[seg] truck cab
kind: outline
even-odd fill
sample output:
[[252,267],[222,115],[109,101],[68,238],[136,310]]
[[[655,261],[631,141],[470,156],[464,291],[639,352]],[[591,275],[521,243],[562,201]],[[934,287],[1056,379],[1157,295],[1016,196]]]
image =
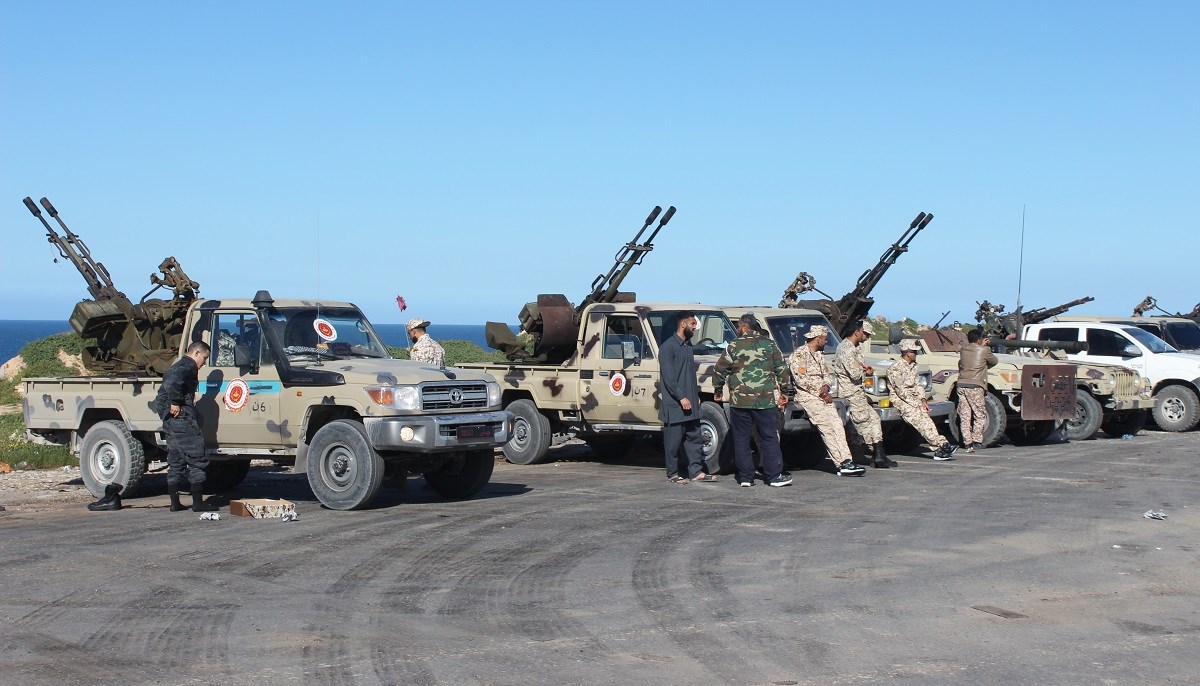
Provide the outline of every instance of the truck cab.
[[1136,326],[1162,339],[1179,351],[1195,354],[1200,352],[1200,324],[1190,319],[1179,317],[1165,316],[1110,317],[1102,316],[1060,316],[1051,321],[1072,322],[1098,322]]

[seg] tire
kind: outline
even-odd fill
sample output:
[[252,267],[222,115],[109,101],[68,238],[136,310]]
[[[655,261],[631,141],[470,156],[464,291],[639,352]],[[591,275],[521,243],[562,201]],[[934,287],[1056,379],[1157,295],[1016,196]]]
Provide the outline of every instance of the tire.
[[885,450],[889,453],[907,453],[918,448],[925,441],[919,432],[907,423],[902,421],[890,421],[883,424],[883,443]]
[[145,473],[146,461],[143,444],[133,436],[122,421],[107,420],[96,423],[86,432],[81,443],[80,456],[81,476],[88,491],[95,497],[104,497],[106,485],[117,484],[122,486],[121,497],[126,498],[136,495],[139,484]]
[[311,489],[320,502],[331,510],[359,510],[371,503],[380,488],[385,472],[385,461],[371,446],[364,426],[356,421],[345,419],[330,421],[316,432],[309,447],[307,476]]
[[424,474],[426,482],[434,491],[447,498],[458,499],[470,498],[487,486],[494,469],[495,459],[493,449],[464,451],[456,453],[436,470]]
[[1057,422],[1053,420],[1022,420],[1013,423],[1006,428],[1006,434],[1013,444],[1020,446],[1026,446],[1039,444],[1046,440],[1055,430]]
[[1149,418],[1149,411],[1142,409],[1113,413],[1105,417],[1100,428],[1108,435],[1114,438],[1120,438],[1126,435],[1135,435],[1143,429]]
[[250,467],[251,459],[236,459],[210,462],[206,470],[205,491],[210,494],[235,488],[244,480]]
[[584,440],[599,460],[618,460],[628,455],[633,449],[635,442],[635,436],[589,436]]
[[514,414],[513,434],[503,447],[503,453],[508,461],[515,464],[528,465],[539,463],[545,459],[552,439],[551,429],[549,420],[539,412],[535,405],[529,399],[520,399],[511,403],[506,409]]
[[1066,420],[1066,434],[1068,439],[1073,441],[1090,439],[1099,431],[1103,420],[1103,406],[1089,393],[1081,389],[1076,389],[1076,409],[1075,418]]
[[1152,411],[1154,420],[1160,429],[1170,432],[1179,432],[1191,430],[1200,422],[1200,400],[1194,390],[1186,386],[1175,384],[1163,388],[1155,395],[1156,403]]
[[700,415],[701,432],[703,443],[703,458],[706,472],[710,474],[720,474],[732,471],[734,467],[732,443],[729,439],[729,424],[723,408],[717,403],[709,401],[701,402]]
[[[1004,402],[992,392],[988,390],[985,394],[985,409],[987,416],[987,421],[983,438],[983,447],[989,447],[995,443],[1001,435],[1007,433],[1008,417]],[[956,410],[947,420],[947,428],[954,442],[962,445],[962,433],[958,414]],[[955,402],[959,402],[956,396]]]

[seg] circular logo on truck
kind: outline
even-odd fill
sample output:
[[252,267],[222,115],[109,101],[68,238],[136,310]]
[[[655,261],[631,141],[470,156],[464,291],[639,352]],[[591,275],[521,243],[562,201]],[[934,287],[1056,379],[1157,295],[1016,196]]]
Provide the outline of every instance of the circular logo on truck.
[[244,380],[238,378],[229,382],[224,395],[224,403],[227,409],[233,412],[238,412],[245,406],[248,400],[249,392],[248,386]]
[[335,328],[326,320],[322,318],[319,318],[314,320],[313,326],[315,330],[322,339],[326,341],[333,341],[337,339],[337,333]]
[[620,372],[615,372],[610,379],[609,384],[610,392],[615,396],[621,396],[625,395],[628,387],[628,382],[626,376]]

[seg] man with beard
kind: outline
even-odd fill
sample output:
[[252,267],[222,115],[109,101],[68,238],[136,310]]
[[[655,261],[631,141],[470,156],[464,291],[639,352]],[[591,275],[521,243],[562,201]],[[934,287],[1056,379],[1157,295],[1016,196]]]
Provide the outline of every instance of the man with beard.
[[412,344],[410,351],[410,360],[425,363],[441,367],[445,367],[445,350],[427,334],[426,329],[431,323],[421,318],[414,318],[407,321],[406,328]]
[[[695,331],[696,318],[693,312],[679,312],[675,333],[662,343],[659,359],[661,395],[659,418],[663,423],[663,435],[667,478],[675,483],[686,484],[689,480],[705,483],[717,482],[717,477],[706,473],[703,458],[703,441],[700,425],[700,402],[693,348],[691,341]],[[688,477],[681,475],[681,451],[686,460]]]

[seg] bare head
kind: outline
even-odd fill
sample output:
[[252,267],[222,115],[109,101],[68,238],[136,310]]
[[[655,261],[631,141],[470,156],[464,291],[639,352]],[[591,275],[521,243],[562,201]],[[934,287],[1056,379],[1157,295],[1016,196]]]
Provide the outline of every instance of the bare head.
[[739,335],[747,335],[753,333],[757,333],[758,329],[758,324],[756,319],[753,314],[748,313],[740,316],[737,322],[737,330]]
[[203,367],[209,358],[211,350],[210,346],[202,341],[195,341],[189,345],[185,354],[186,356],[191,358],[196,364],[198,368]]

